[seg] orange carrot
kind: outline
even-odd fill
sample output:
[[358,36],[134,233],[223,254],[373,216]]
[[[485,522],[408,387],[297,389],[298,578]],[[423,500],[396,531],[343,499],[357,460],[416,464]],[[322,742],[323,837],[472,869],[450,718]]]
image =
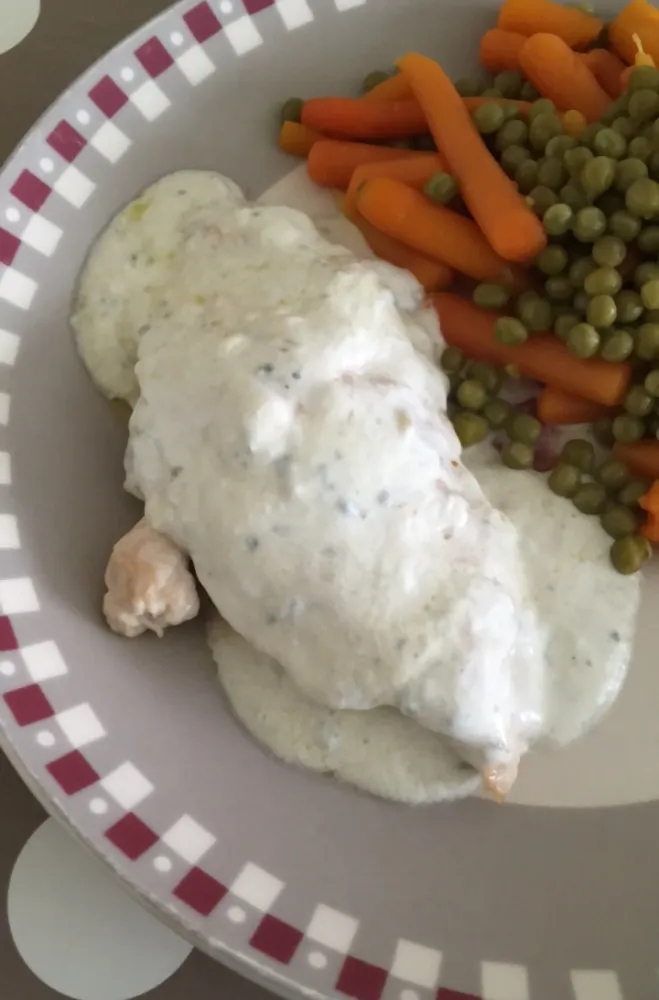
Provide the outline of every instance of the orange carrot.
[[625,463],[633,474],[633,475],[653,481],[659,479],[659,439],[648,439],[629,444],[616,443],[613,448],[614,455]]
[[638,36],[643,49],[659,67],[659,10],[646,0],[631,0],[609,25],[609,37],[611,46],[626,63],[634,65],[639,50],[633,36]]
[[589,122],[598,122],[612,101],[601,87],[590,70],[560,37],[548,34],[537,34],[527,40],[520,52],[520,64],[522,71],[543,96],[551,99],[560,111],[575,109],[581,112]]
[[536,256],[546,245],[547,239],[541,222],[520,196],[515,186],[489,151],[474,125],[468,111],[452,83],[439,64],[420,54],[409,54],[398,63],[408,78],[425,113],[428,125],[440,152],[446,158],[450,171],[458,181],[463,198],[486,239],[500,256],[510,261],[525,261]]
[[561,341],[552,334],[536,334],[522,345],[511,347],[502,345],[495,337],[494,326],[500,314],[481,309],[455,295],[442,293],[432,297],[439,317],[443,335],[448,344],[459,347],[470,359],[486,360],[498,365],[514,365],[524,377],[535,379],[551,386],[607,406],[615,406],[621,402],[631,382],[631,370],[628,365],[608,363],[600,360],[583,360],[575,358]]
[[514,105],[519,111],[522,117],[526,118],[532,102],[499,98],[474,97],[472,98],[463,98],[462,100],[465,107],[471,114],[485,103],[494,103],[502,105]]
[[579,111],[572,109],[563,114],[562,119],[564,130],[567,135],[571,137],[578,138],[585,129],[588,124],[584,115]]
[[615,54],[605,49],[593,49],[588,52],[578,55],[582,62],[586,65],[602,88],[611,98],[618,98],[624,90],[621,79],[622,74],[625,70],[625,65]]
[[519,69],[519,52],[525,40],[525,35],[496,28],[486,32],[481,40],[479,52],[479,59],[482,66],[487,70],[493,73],[498,73],[504,71],[515,71]]
[[358,189],[367,180],[380,177],[386,177],[397,180],[420,191],[435,173],[447,170],[445,162],[439,154],[426,153],[421,155],[400,160],[382,161],[366,163],[356,168],[352,175],[348,188],[347,195],[348,205],[356,211],[356,198]]
[[419,192],[396,181],[386,178],[375,178],[364,183],[357,192],[356,202],[359,213],[381,231],[415,249],[479,281],[493,281],[512,286],[515,282],[514,270],[495,253],[473,221],[440,205],[434,205]]
[[642,509],[647,512],[648,516],[646,522],[641,529],[641,534],[651,542],[655,544],[659,543],[659,481],[655,480],[647,493],[640,499],[639,504]]
[[309,155],[307,167],[310,178],[319,185],[343,190],[347,188],[354,170],[362,164],[392,160],[415,159],[434,159],[434,154],[374,145],[335,140],[324,139],[315,143]]
[[362,99],[367,101],[386,100],[406,100],[414,98],[410,85],[403,73],[398,73],[379,84],[366,93]]
[[416,100],[396,101],[368,101],[363,99],[335,98],[311,99],[304,104],[301,117],[303,125],[331,136],[368,140],[393,139],[427,133],[428,129],[424,114]]
[[546,0],[504,0],[499,12],[497,27],[503,30],[520,33],[528,37],[538,33],[550,33],[558,36],[572,48],[585,48],[597,38],[604,28],[602,21],[575,8],[571,8]]
[[544,423],[556,425],[568,425],[594,422],[599,419],[611,416],[615,413],[614,409],[550,386],[546,388],[540,393],[537,406],[539,419]]
[[308,156],[314,144],[324,137],[320,134],[298,123],[290,121],[286,121],[282,126],[279,137],[279,147],[288,154],[300,157],[304,157]]
[[438,261],[433,260],[395,240],[366,221],[358,212],[351,209],[346,198],[340,201],[341,209],[346,218],[358,228],[367,244],[376,256],[396,266],[410,271],[427,292],[439,291],[450,287],[454,279],[454,275],[450,268]]

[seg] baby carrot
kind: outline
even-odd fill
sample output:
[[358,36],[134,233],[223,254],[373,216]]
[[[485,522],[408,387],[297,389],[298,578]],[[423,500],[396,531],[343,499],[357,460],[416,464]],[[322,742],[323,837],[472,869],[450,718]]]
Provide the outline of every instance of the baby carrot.
[[429,258],[392,238],[369,223],[356,211],[351,209],[346,199],[342,199],[340,206],[344,216],[359,229],[365,241],[376,256],[396,266],[410,271],[423,287],[426,292],[434,292],[451,287],[454,277],[450,268],[438,261]]
[[482,310],[456,295],[441,293],[433,297],[444,338],[450,345],[459,347],[469,359],[486,360],[498,365],[514,365],[522,376],[531,378],[551,386],[607,406],[615,406],[622,401],[631,381],[631,370],[628,365],[610,363],[598,360],[584,360],[575,358],[561,341],[552,334],[536,334],[525,343],[515,347],[502,345],[495,337],[494,329],[499,313]]
[[520,33],[528,37],[538,33],[549,33],[559,36],[572,48],[585,48],[599,36],[605,26],[602,21],[574,7],[567,7],[549,0],[504,0],[499,12],[497,27],[503,30]]
[[512,268],[496,254],[473,221],[440,205],[433,205],[421,193],[396,181],[386,178],[377,178],[365,182],[357,191],[356,202],[359,213],[377,228],[409,246],[479,281],[488,281],[512,285],[515,280]]
[[385,101],[329,97],[309,100],[304,104],[301,117],[302,124],[327,135],[366,140],[392,139],[423,134],[428,131],[424,113],[416,100],[396,101]]
[[590,123],[598,122],[612,101],[601,87],[590,70],[562,39],[555,35],[539,33],[528,39],[520,52],[520,64],[522,71],[543,96],[552,100],[560,111],[579,110]]
[[321,134],[305,127],[298,123],[290,121],[285,121],[282,126],[279,137],[279,147],[288,154],[300,157],[304,157],[308,156],[314,144],[323,138]]
[[411,159],[434,159],[434,154],[374,145],[327,139],[322,139],[315,143],[309,154],[307,167],[310,178],[319,185],[343,190],[347,188],[355,169],[363,164],[381,161]]
[[439,154],[427,153],[399,160],[381,161],[366,163],[356,168],[352,175],[347,192],[347,204],[356,211],[356,203],[357,191],[365,181],[379,177],[386,177],[397,180],[420,191],[436,172],[443,172],[447,169],[445,162]]
[[616,443],[613,448],[614,455],[625,463],[633,474],[633,475],[650,480],[659,480],[659,440],[649,439],[630,444]]
[[659,10],[646,0],[631,0],[609,25],[609,37],[611,46],[625,62],[634,66],[639,49],[634,36],[638,37],[643,51],[653,59],[659,67]]
[[420,54],[409,54],[398,63],[408,77],[425,114],[431,132],[439,150],[459,184],[462,196],[486,239],[500,256],[510,261],[525,261],[537,255],[547,242],[542,224],[520,196],[515,186],[489,151],[472,121],[468,111],[452,83],[439,64]]
[[495,74],[504,71],[515,71],[519,69],[519,52],[526,39],[525,35],[496,28],[488,31],[482,36],[479,52],[479,59],[482,66],[487,70]]
[[618,98],[623,91],[622,75],[625,70],[625,65],[614,53],[604,49],[593,49],[588,52],[580,54],[579,57],[589,69],[604,91],[612,98]]
[[398,73],[374,87],[361,98],[366,101],[383,100],[405,100],[414,98],[410,85],[403,73]]
[[544,423],[556,425],[568,425],[594,422],[602,418],[611,416],[615,413],[614,409],[550,386],[542,391],[538,397],[537,410],[539,419]]

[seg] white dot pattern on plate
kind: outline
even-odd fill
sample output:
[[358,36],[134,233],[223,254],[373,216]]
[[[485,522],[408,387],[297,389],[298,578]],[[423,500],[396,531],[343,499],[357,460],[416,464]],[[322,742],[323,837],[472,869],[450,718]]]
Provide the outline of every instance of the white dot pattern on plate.
[[328,963],[328,959],[322,952],[316,951],[311,951],[308,956],[308,961],[311,966],[316,969],[324,969]]
[[6,208],[5,215],[6,218],[9,222],[14,223],[20,221],[21,215],[20,211],[14,207]]
[[45,748],[49,748],[55,745],[56,741],[54,734],[46,730],[44,730],[37,733],[36,740],[39,745]]
[[182,45],[184,41],[184,37],[181,33],[177,31],[170,34],[170,40],[173,45],[178,47],[178,46]]
[[171,871],[173,867],[173,863],[168,857],[160,855],[153,860],[153,865],[156,870],[161,873],[167,873]]
[[400,1000],[420,1000],[419,994],[415,990],[409,989],[403,989],[400,994]]
[[76,114],[76,118],[79,124],[86,125],[91,121],[91,116],[89,112],[81,108]]
[[89,808],[92,813],[96,815],[103,815],[107,813],[109,808],[108,803],[103,799],[96,797],[89,801]]
[[126,82],[130,82],[134,80],[135,76],[135,72],[132,68],[128,67],[123,67],[120,72],[121,79]]
[[0,674],[6,677],[10,677],[14,675],[16,671],[16,668],[14,664],[8,661],[0,662]]
[[237,924],[244,923],[247,917],[246,911],[242,908],[238,906],[231,906],[227,912],[227,916],[230,921]]

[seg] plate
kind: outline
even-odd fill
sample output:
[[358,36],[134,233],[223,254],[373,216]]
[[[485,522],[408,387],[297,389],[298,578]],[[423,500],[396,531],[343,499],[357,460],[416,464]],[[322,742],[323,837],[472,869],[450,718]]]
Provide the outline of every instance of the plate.
[[104,566],[112,544],[138,517],[137,505],[122,492],[124,429],[89,380],[75,354],[67,320],[74,282],[93,239],[118,208],[163,173],[185,167],[217,169],[237,179],[252,198],[264,194],[322,210],[289,160],[277,151],[275,122],[281,101],[291,95],[354,94],[364,74],[412,48],[440,57],[454,75],[473,68],[479,35],[494,20],[494,4],[436,0],[186,0],[160,16],[110,53],[55,102],[3,170],[0,187],[0,724],[4,748],[41,800],[107,862],[139,897],[206,951],[282,994],[381,1000],[564,1000],[642,1000],[657,995],[659,740],[655,706],[659,703],[652,606],[659,589],[655,568],[648,573],[634,668],[622,698],[597,733],[567,752],[528,760],[513,802],[502,808],[482,799],[418,810],[388,804],[273,760],[248,738],[226,709],[200,627],[186,625],[166,637],[127,642],[107,632],[99,614]]

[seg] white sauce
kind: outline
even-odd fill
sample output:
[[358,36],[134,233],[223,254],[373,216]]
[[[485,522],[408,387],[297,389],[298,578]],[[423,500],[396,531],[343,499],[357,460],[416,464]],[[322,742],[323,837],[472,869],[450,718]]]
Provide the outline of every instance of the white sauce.
[[[487,497],[461,462],[459,445],[445,414],[446,380],[430,360],[440,341],[434,314],[421,308],[421,291],[412,277],[378,262],[364,262],[324,240],[307,217],[290,209],[248,206],[234,184],[210,173],[186,172],[164,178],[117,218],[97,243],[83,276],[74,323],[83,357],[102,390],[135,403],[126,462],[128,488],[145,499],[148,522],[190,553],[200,580],[227,622],[258,650],[280,663],[304,697],[335,711],[393,706],[426,728],[461,743],[473,762],[511,762],[546,732],[559,741],[570,738],[615,695],[627,664],[639,581],[615,577],[584,518],[550,495],[541,481],[479,466]],[[547,561],[551,562],[558,518],[572,525],[562,549],[573,561],[554,563],[564,600],[551,597],[529,555],[525,524],[519,533],[505,514],[529,516],[520,483],[528,481],[534,507],[528,530],[544,537],[546,512],[551,509]],[[616,599],[585,619],[576,612],[572,566],[576,556]],[[589,660],[607,691],[575,679],[568,665]],[[614,618],[621,639],[602,641],[601,624]],[[595,588],[578,585],[594,606]]]

